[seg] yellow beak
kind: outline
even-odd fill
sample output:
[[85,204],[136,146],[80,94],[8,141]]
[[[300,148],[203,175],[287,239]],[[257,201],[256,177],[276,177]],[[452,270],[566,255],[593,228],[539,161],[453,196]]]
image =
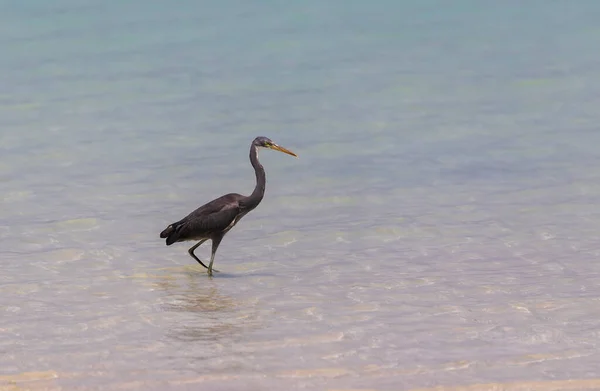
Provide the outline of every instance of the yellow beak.
[[298,157],[295,153],[285,148],[275,144],[273,144],[269,146],[271,149],[279,151],[295,157]]

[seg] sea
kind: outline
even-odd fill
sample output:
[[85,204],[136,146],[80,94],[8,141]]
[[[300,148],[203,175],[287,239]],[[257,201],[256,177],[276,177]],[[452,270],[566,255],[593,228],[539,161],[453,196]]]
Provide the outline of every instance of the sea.
[[[0,0],[0,390],[383,390],[600,390],[600,2],[589,0],[373,0],[254,0],[122,0]],[[259,154],[267,174],[266,194],[261,204],[228,233],[217,251],[212,277],[186,253],[194,241],[167,246],[158,233],[202,204],[227,193],[251,194],[256,180],[247,156],[253,138],[262,135],[298,154],[298,159],[267,149]],[[195,251],[202,260],[210,259],[209,241]]]

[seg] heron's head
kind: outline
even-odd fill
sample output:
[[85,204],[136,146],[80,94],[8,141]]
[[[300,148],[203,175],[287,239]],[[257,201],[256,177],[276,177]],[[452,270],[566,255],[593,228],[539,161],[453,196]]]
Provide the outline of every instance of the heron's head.
[[273,141],[266,137],[260,136],[256,138],[255,138],[253,142],[253,146],[254,145],[257,147],[266,148],[278,151],[297,157],[297,155],[291,151],[274,143]]

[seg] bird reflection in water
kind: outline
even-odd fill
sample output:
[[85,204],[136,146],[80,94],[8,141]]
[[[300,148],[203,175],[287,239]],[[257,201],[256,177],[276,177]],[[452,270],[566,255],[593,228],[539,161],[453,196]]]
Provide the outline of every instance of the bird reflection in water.
[[256,312],[254,307],[235,300],[229,296],[222,294],[217,286],[200,285],[197,279],[189,279],[185,288],[180,285],[175,287],[172,281],[164,281],[156,284],[164,284],[165,291],[170,293],[168,302],[162,304],[161,309],[172,314],[171,318],[175,321],[176,326],[168,332],[170,338],[185,341],[212,341],[228,339],[254,328],[258,327],[259,323]]

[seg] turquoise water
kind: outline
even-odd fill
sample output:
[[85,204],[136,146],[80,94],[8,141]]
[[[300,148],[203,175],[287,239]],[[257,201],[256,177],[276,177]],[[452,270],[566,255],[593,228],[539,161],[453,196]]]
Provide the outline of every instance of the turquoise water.
[[[0,330],[0,389],[239,389],[366,389],[389,390],[478,385],[471,389],[562,389],[600,388],[599,325],[600,151],[600,53],[600,3],[589,1],[430,1],[178,2],[0,1]],[[247,158],[250,141],[261,134],[299,154],[299,160],[267,150],[260,155],[268,177],[266,199],[223,240],[214,265],[220,272],[211,279],[187,254],[188,243],[166,247],[158,232],[202,204],[227,192],[251,193],[255,179]],[[208,245],[197,250],[202,259],[209,257]]]

